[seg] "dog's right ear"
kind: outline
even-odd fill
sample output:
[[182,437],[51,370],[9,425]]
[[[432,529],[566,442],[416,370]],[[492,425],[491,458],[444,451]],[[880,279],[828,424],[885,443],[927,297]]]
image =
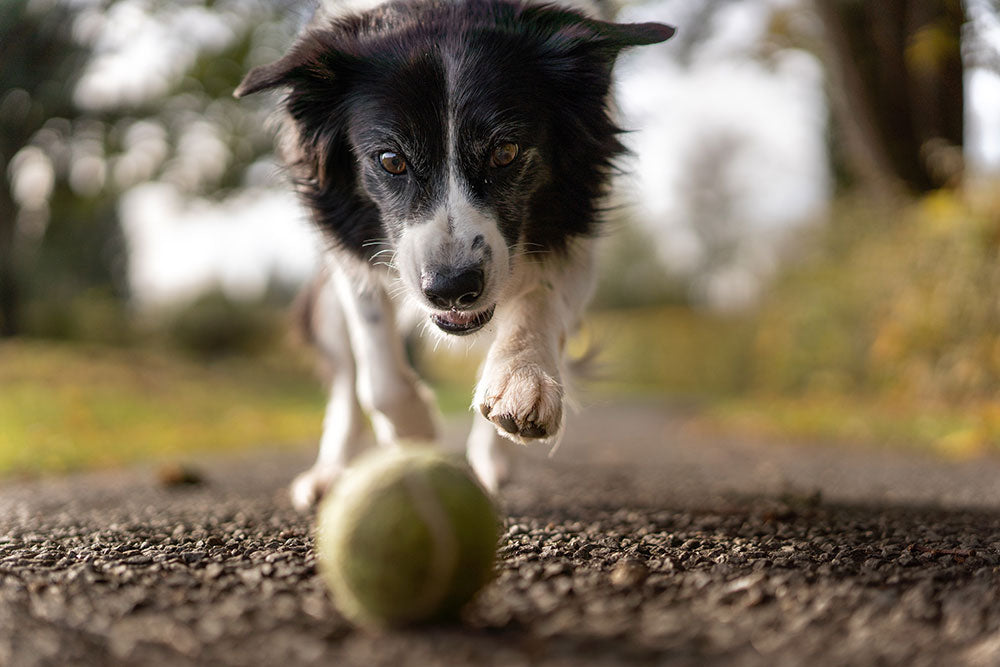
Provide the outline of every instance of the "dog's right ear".
[[273,63],[253,68],[245,77],[233,93],[234,97],[241,98],[247,95],[285,85],[290,85],[296,79],[304,64],[300,55],[297,51],[293,50],[277,61]]

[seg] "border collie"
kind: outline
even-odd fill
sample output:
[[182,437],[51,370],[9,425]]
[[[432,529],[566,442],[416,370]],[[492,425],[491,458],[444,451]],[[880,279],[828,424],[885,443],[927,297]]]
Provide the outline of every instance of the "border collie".
[[594,245],[613,162],[624,150],[609,98],[613,63],[623,48],[665,41],[675,29],[658,23],[620,24],[601,21],[581,10],[520,0],[409,0],[319,13],[281,60],[252,70],[234,93],[237,97],[277,87],[286,91],[279,151],[312,218],[328,242],[325,270],[309,292],[308,322],[312,337],[333,370],[318,461],[291,485],[294,505],[306,509],[318,500],[351,458],[367,413],[380,445],[435,438],[436,426],[429,394],[406,360],[401,328],[403,308],[415,308],[428,328],[445,337],[490,337],[473,400],[475,421],[466,449],[469,462],[487,488],[494,491],[507,472],[498,436],[522,443],[554,440],[562,430],[565,344],[590,296],[594,280]]

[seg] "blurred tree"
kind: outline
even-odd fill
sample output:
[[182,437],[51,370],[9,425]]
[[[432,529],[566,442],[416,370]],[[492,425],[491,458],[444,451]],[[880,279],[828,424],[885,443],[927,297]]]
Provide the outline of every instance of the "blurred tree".
[[86,60],[87,51],[71,37],[70,9],[64,5],[26,0],[5,0],[0,6],[0,144],[0,337],[15,335],[20,330],[21,276],[24,260],[18,253],[24,224],[19,227],[19,209],[12,190],[11,162],[51,117],[69,117],[72,113],[72,87]]
[[1000,4],[995,0],[966,0],[966,5],[969,21],[963,33],[963,58],[967,68],[980,68],[1000,74],[1000,45],[995,36],[1000,33]]
[[961,174],[964,110],[964,71],[962,57],[962,30],[967,18],[960,0],[894,0],[890,2],[863,2],[859,0],[813,0],[823,24],[825,61],[830,75],[832,109],[845,144],[844,158],[852,175],[887,191],[906,190],[919,193],[955,184]]
[[[236,102],[230,94],[250,66],[272,59],[286,48],[297,27],[311,12],[311,0],[0,0],[0,337],[21,332],[73,336],[74,301],[85,295],[102,294],[122,304],[127,293],[125,241],[119,220],[118,197],[127,190],[154,180],[169,187],[182,199],[223,198],[235,190],[267,181],[273,141],[264,119],[266,103]],[[157,40],[156,53],[150,56],[148,38]]]

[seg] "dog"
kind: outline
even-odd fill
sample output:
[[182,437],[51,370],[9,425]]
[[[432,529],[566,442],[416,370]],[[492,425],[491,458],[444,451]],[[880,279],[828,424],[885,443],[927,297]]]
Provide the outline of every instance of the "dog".
[[594,252],[614,160],[624,152],[610,97],[613,63],[624,48],[663,42],[675,29],[659,23],[615,24],[582,9],[516,0],[411,0],[320,11],[282,59],[251,70],[234,93],[238,97],[270,89],[285,90],[279,152],[311,217],[328,244],[322,276],[308,289],[306,319],[313,339],[332,370],[318,461],[292,483],[292,501],[300,509],[310,508],[335,481],[354,453],[367,414],[379,445],[434,439],[438,431],[430,394],[407,361],[400,325],[406,309],[415,310],[427,329],[443,337],[490,338],[473,399],[474,423],[467,445],[468,461],[487,489],[495,491],[508,472],[499,437],[521,443],[554,441],[562,431],[566,343],[591,295],[595,279]]

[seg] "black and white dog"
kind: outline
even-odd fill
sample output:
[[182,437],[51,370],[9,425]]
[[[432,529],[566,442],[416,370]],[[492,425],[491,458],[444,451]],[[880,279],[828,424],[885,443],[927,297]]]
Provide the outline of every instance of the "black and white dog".
[[563,423],[564,346],[591,294],[594,280],[593,245],[614,159],[624,151],[609,101],[612,66],[622,48],[666,41],[675,30],[662,24],[616,24],[599,20],[578,9],[514,0],[414,0],[381,4],[374,0],[367,7],[320,13],[282,60],[252,70],[236,91],[237,97],[277,87],[287,89],[281,153],[313,219],[329,241],[326,268],[312,290],[309,316],[313,337],[334,371],[318,461],[292,484],[293,502],[302,509],[316,502],[349,460],[367,412],[380,445],[434,438],[436,427],[427,392],[406,361],[400,328],[401,307],[415,307],[428,328],[447,336],[492,336],[473,400],[476,421],[468,442],[468,459],[486,487],[494,490],[506,472],[497,435],[522,443],[556,438]]

